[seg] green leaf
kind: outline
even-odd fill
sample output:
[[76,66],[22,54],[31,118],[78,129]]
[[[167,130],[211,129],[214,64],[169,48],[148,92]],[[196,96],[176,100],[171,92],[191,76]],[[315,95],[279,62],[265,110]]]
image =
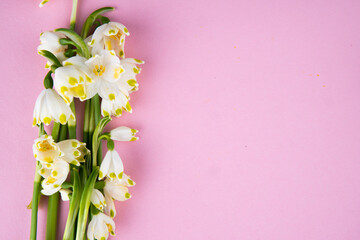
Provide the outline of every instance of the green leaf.
[[109,11],[112,11],[116,8],[110,7],[105,7],[94,11],[94,12],[89,15],[84,24],[81,32],[81,36],[85,39],[87,36],[90,29],[93,25],[96,19],[102,14]]
[[111,121],[111,117],[109,116],[105,116],[107,117],[102,118],[96,127],[93,134],[92,145],[93,166],[97,166],[97,153],[99,146],[99,144],[101,140],[99,140],[99,137],[106,125]]
[[103,189],[105,186],[105,182],[103,181],[98,181],[97,183],[96,181],[94,188],[99,189]]
[[95,167],[88,179],[84,188],[83,195],[82,193],[80,204],[79,215],[78,219],[77,230],[76,239],[84,239],[87,222],[89,209],[90,205],[90,200],[93,189],[99,172],[99,168]]
[[55,55],[49,51],[45,50],[40,50],[38,53],[48,59],[48,61],[52,64],[50,65],[55,65],[55,67],[59,67],[62,66],[62,65]]
[[63,238],[65,240],[71,239],[71,234],[74,227],[79,207],[82,194],[81,183],[81,181],[77,169],[73,169],[71,170],[73,181],[73,190],[72,197],[70,201],[69,211]]
[[87,46],[82,38],[74,31],[69,29],[64,28],[60,28],[53,31],[58,32],[65,34],[63,35],[65,35],[71,40],[74,42],[75,46],[77,45],[80,49],[81,55],[85,57],[85,58],[89,58],[90,56],[90,54]]

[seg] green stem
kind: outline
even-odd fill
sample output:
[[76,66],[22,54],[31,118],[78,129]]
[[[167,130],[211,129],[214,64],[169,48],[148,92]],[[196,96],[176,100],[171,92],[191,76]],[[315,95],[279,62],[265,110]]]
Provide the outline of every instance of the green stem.
[[85,142],[87,146],[87,148],[90,148],[89,137],[89,125],[90,109],[91,105],[90,100],[86,100],[85,105],[84,121],[83,138],[83,142]]
[[[96,94],[93,99],[94,101],[94,103],[92,107],[94,108],[94,112],[95,126],[97,126],[101,119],[101,111],[100,102],[100,98],[98,94]],[[93,161],[93,166],[95,166],[98,164],[97,161],[101,161],[102,157],[102,145],[100,140],[99,142],[99,146],[97,150],[97,155],[94,162]],[[99,160],[96,160],[97,159]]]
[[90,101],[91,105],[90,107],[89,124],[89,149],[92,153],[92,140],[95,127],[94,109],[93,104],[94,106],[94,99],[91,99]]
[[[69,139],[76,139],[76,120],[74,119],[69,119],[68,124],[69,135]],[[73,100],[70,105],[70,107],[74,115],[75,116],[76,116],[75,107],[75,103]]]
[[[59,193],[58,192],[54,194],[48,197],[48,203],[47,222],[46,227],[46,240],[51,240],[56,239],[57,218],[58,212],[59,197]],[[62,140],[66,139],[66,132],[67,128],[66,125],[59,125],[61,124],[55,122],[53,126],[52,133],[52,137],[55,142],[58,142],[59,139]]]
[[33,191],[32,204],[31,226],[30,236],[30,240],[36,240],[37,232],[37,225],[38,207],[40,197],[41,183],[42,176],[37,172],[40,170],[40,164],[37,163],[34,181]]
[[70,22],[70,29],[74,30],[75,28],[76,18],[77,8],[78,0],[73,0],[72,10]]
[[[42,177],[39,173],[41,166],[37,161],[36,166],[35,175],[34,179],[33,192],[31,208],[32,210],[31,221],[30,240],[36,240],[37,234],[37,226],[38,206],[40,198],[41,182]],[[43,123],[41,123],[39,127],[39,136],[46,134]]]
[[47,221],[46,240],[52,240],[56,239],[57,218],[58,212],[59,196],[59,192],[56,192],[48,198],[48,206]]

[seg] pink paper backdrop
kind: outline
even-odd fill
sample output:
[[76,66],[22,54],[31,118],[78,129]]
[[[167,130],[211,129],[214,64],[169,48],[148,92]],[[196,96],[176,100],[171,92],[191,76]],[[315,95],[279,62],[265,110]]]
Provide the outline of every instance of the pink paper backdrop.
[[[132,190],[133,198],[129,201],[117,204],[117,236],[110,239],[143,240],[223,239],[310,240],[360,240],[360,127],[360,99],[358,93],[360,89],[360,1],[290,0],[254,0],[196,0],[190,1],[148,0],[80,0],[78,18],[80,24],[92,10],[108,5],[117,7],[116,11],[107,16],[126,25],[132,34],[127,41],[127,56],[143,59],[147,62],[139,79],[140,91],[132,95],[133,114],[127,114],[113,122],[112,126],[126,125],[139,129],[141,140],[134,143],[119,143],[116,147],[123,159],[127,171],[138,184]],[[0,1],[0,20],[1,86],[0,90],[2,167],[0,168],[1,198],[0,239],[29,239],[30,211],[25,208],[31,198],[35,161],[32,156],[31,145],[38,131],[31,127],[34,102],[41,90],[45,61],[35,52],[41,31],[68,26],[71,1],[52,0],[42,9],[37,8],[38,0]],[[46,201],[42,201],[39,217],[39,239],[44,239]],[[64,213],[59,228],[64,229]],[[60,208],[65,212],[67,203]]]

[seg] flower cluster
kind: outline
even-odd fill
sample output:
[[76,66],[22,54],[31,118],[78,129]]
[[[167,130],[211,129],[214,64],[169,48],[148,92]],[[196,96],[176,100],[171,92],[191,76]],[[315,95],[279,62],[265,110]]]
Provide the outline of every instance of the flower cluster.
[[[138,139],[136,135],[137,130],[122,126],[107,132],[103,131],[112,116],[119,117],[124,112],[133,112],[130,103],[130,94],[138,89],[137,75],[142,69],[138,66],[145,62],[134,58],[125,58],[125,38],[130,35],[128,29],[120,23],[112,22],[101,14],[114,8],[102,8],[92,13],[85,22],[80,36],[72,29],[59,29],[42,33],[40,37],[40,44],[37,49],[40,55],[44,56],[47,60],[45,67],[49,71],[44,80],[45,89],[41,92],[36,101],[33,116],[33,126],[40,127],[40,137],[36,139],[33,145],[34,156],[37,161],[37,172],[39,181],[34,181],[34,194],[37,182],[41,186],[41,194],[53,197],[58,191],[64,201],[70,201],[69,213],[64,234],[64,239],[69,239],[71,232],[76,230],[76,239],[84,239],[87,225],[87,239],[107,239],[109,235],[115,235],[115,225],[113,219],[116,215],[115,200],[124,201],[132,198],[128,188],[134,186],[135,182],[130,177],[124,173],[124,166],[122,160],[114,147],[114,141],[134,141]],[[76,129],[75,98],[85,103],[83,142],[76,140]],[[101,140],[107,141],[107,152],[103,159],[101,155],[102,149]],[[49,126],[53,121],[52,136],[45,134],[44,125]],[[33,207],[38,207],[35,193]],[[88,36],[88,31],[95,27],[94,33]],[[46,4],[46,0],[40,5]],[[82,211],[78,209],[87,209]]]
[[68,175],[69,171],[69,164],[72,164],[78,166],[85,161],[84,157],[89,153],[84,144],[75,139],[67,140],[62,141],[58,143],[55,143],[52,137],[47,135],[43,135],[35,140],[33,147],[33,153],[35,158],[40,166],[39,173],[44,179],[42,182],[42,188],[43,188],[41,192],[45,195],[51,195],[60,190],[62,185],[66,179]]

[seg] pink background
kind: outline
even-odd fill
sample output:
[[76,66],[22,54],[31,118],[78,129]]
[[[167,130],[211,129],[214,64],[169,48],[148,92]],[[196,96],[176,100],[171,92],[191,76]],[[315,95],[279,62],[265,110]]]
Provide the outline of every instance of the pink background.
[[[359,110],[360,70],[360,5],[360,1],[290,0],[257,1],[231,0],[196,0],[190,1],[148,0],[80,0],[78,19],[80,24],[92,10],[109,5],[117,7],[116,11],[107,16],[126,25],[132,34],[127,40],[127,56],[143,59],[147,62],[139,79],[140,91],[132,95],[133,112],[113,121],[112,126],[125,125],[139,129],[141,140],[134,143],[118,143],[116,147],[123,159],[126,170],[138,184],[131,191],[133,198],[129,201],[117,204],[117,236],[111,239],[141,240],[189,239],[296,240],[360,240],[360,114]],[[37,8],[38,1],[13,0],[0,2],[0,18],[1,86],[0,90],[2,166],[0,170],[1,192],[0,239],[29,239],[30,211],[25,208],[31,200],[35,161],[32,156],[31,145],[38,131],[31,127],[34,102],[42,87],[45,60],[37,55],[36,48],[42,31],[68,26],[71,1],[52,0],[42,9]],[[39,238],[44,240],[46,201],[41,201]],[[59,228],[64,229],[65,213]],[[61,209],[65,212],[68,204],[64,204]]]

